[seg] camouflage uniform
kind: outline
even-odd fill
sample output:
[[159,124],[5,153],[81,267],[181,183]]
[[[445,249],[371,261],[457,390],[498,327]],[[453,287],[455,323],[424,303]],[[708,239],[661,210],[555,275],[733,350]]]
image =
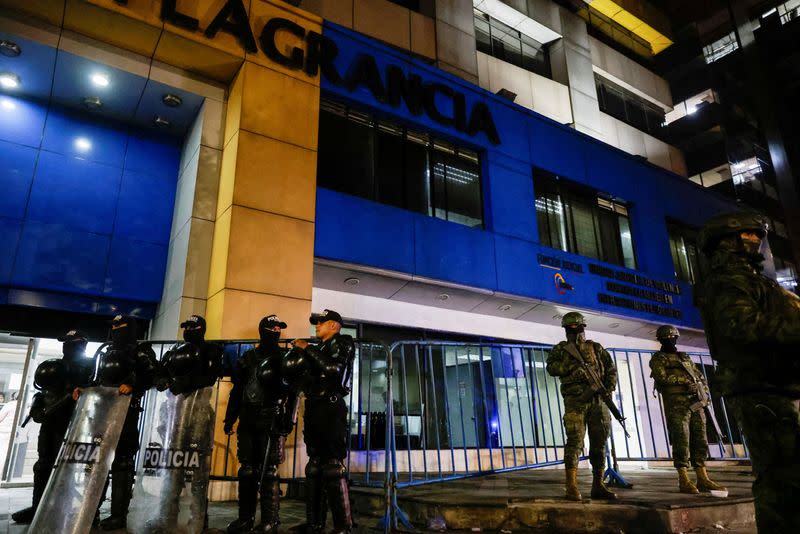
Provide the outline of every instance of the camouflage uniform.
[[[567,438],[564,454],[565,468],[577,468],[579,454],[583,447],[585,435],[588,427],[590,445],[589,456],[593,470],[602,471],[605,465],[606,443],[609,436],[611,417],[608,408],[597,395],[585,402],[581,397],[589,387],[589,382],[583,374],[580,364],[566,349],[568,341],[563,341],[552,348],[547,359],[547,371],[550,375],[559,377],[561,384],[560,388],[564,403],[564,413],[563,420]],[[600,344],[588,340],[578,344],[579,352],[586,362],[597,370],[608,390],[613,391],[616,387],[617,374],[611,356]]]
[[672,353],[659,351],[654,354],[650,362],[651,374],[655,382],[656,388],[662,397],[668,432],[672,447],[673,464],[677,468],[688,468],[691,462],[692,467],[703,467],[708,454],[708,447],[706,431],[706,417],[703,409],[693,411],[689,408],[697,402],[696,382],[704,380],[702,373],[697,369],[689,356],[683,352]]
[[760,533],[800,533],[800,396],[800,300],[760,273],[763,256],[748,249],[741,232],[766,233],[766,224],[758,215],[730,214],[714,218],[707,223],[699,238],[699,244],[709,263],[706,276],[698,290],[698,297],[713,358],[718,362],[714,383],[717,392],[725,396],[745,436],[756,479],[753,485],[757,526]]

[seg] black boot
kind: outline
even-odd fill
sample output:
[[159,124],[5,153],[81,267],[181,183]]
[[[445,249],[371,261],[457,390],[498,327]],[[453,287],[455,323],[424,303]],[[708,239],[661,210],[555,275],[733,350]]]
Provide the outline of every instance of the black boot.
[[129,505],[132,495],[134,479],[134,474],[132,470],[126,469],[124,470],[112,471],[111,490],[111,516],[101,521],[100,522],[100,529],[107,530],[125,529]]
[[270,477],[265,479],[261,488],[260,495],[261,500],[260,504],[261,515],[260,524],[252,530],[253,534],[273,534],[278,533],[280,501],[280,483],[279,479]]
[[322,472],[318,460],[314,459],[310,459],[306,467],[306,524],[305,529],[308,534],[316,534],[324,531],[326,516],[326,510],[325,499],[322,476]]
[[14,522],[20,524],[30,524],[35,514],[36,509],[32,506],[20,510],[12,514],[11,517]]
[[257,489],[254,470],[247,466],[243,466],[239,468],[238,479],[238,492],[239,490],[238,501],[239,513],[238,518],[229,524],[226,530],[227,534],[248,533],[253,529],[257,497],[256,493]]
[[52,463],[42,463],[40,458],[33,467],[33,485],[32,506],[18,511],[12,514],[12,520],[17,523],[22,524],[27,524],[31,523],[42,497],[52,470]]
[[339,462],[330,462],[324,468],[323,473],[325,480],[325,489],[334,525],[333,534],[347,534],[351,532],[353,525],[349,494],[349,489],[348,482],[345,475],[346,472],[344,466]]

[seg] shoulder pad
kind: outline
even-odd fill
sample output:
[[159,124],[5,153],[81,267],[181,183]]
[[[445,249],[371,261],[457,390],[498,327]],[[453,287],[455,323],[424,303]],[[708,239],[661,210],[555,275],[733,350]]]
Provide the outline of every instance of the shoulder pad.
[[148,342],[139,342],[136,346],[135,352],[137,357],[155,357],[155,353],[150,343]]

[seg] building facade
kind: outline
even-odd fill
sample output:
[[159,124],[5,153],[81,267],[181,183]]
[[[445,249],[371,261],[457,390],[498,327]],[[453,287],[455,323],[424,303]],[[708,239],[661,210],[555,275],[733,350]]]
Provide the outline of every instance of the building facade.
[[[287,337],[308,336],[308,313],[326,308],[338,310],[356,335],[381,339],[477,339],[549,344],[562,340],[561,315],[573,309],[585,313],[591,337],[609,348],[654,350],[656,326],[667,322],[681,327],[683,346],[703,351],[706,343],[691,291],[699,269],[691,233],[710,216],[737,207],[734,201],[688,179],[682,151],[665,141],[658,126],[674,107],[668,83],[623,51],[655,55],[670,43],[668,28],[656,11],[606,2],[566,6],[555,2],[334,0],[122,1],[104,0],[32,1],[0,0],[0,118],[0,185],[0,331],[52,338],[78,325],[102,342],[108,316],[128,312],[149,326],[150,339],[174,340],[181,320],[194,312],[207,317],[209,339],[254,339],[260,317],[277,312],[289,325]],[[516,364],[505,362],[501,350],[495,365],[501,387],[518,392]],[[631,412],[648,396],[644,375],[626,386]],[[12,371],[0,387],[20,390]],[[456,352],[440,361],[443,370],[461,357]]]

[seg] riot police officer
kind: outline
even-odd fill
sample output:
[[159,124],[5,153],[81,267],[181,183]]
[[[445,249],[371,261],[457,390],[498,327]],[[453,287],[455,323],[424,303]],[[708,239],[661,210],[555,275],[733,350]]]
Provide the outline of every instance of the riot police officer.
[[[111,469],[111,515],[99,523],[102,530],[111,530],[125,528],[128,508],[132,494],[135,468],[135,456],[139,446],[139,436],[138,425],[141,408],[141,398],[147,389],[153,386],[154,381],[161,373],[160,366],[149,343],[137,341],[137,324],[135,318],[118,315],[112,320],[110,333],[111,343],[105,352],[100,354],[94,385],[117,387],[120,395],[131,395],[131,400],[116,449]],[[72,394],[75,399],[80,395],[80,387]]]
[[[707,386],[704,376],[686,353],[677,351],[677,342],[680,332],[672,325],[661,325],[656,332],[657,339],[661,344],[661,350],[655,353],[650,361],[651,375],[663,401],[668,433],[672,447],[673,463],[678,472],[679,484],[679,491],[683,493],[696,494],[713,490],[724,490],[725,488],[711,481],[706,471],[705,462],[708,455],[708,447],[706,431],[706,420]],[[689,460],[697,475],[697,486],[692,482],[688,475]]]
[[81,332],[72,330],[57,339],[62,342],[63,357],[59,360],[55,359],[46,360],[37,367],[34,376],[34,386],[38,391],[33,398],[29,418],[41,424],[38,439],[38,459],[33,468],[33,491],[32,506],[16,512],[11,517],[17,523],[30,523],[37,509],[69,424],[76,404],[71,395],[75,388],[89,386],[94,372],[94,359],[86,357],[87,336]]
[[609,437],[611,416],[608,408],[600,398],[593,393],[584,365],[591,367],[601,378],[603,387],[609,392],[615,390],[617,373],[610,355],[601,345],[585,338],[585,319],[579,312],[569,312],[562,317],[561,325],[565,329],[567,340],[559,343],[552,348],[547,359],[546,369],[549,374],[560,378],[560,388],[564,403],[563,421],[567,437],[564,453],[566,477],[566,499],[578,501],[582,499],[577,483],[577,471],[579,454],[583,446],[584,438],[588,428],[590,446],[589,457],[593,473],[591,497],[595,499],[616,499],[616,494],[608,490],[603,482],[606,452],[606,443]]
[[352,530],[352,519],[346,470],[343,461],[347,453],[348,430],[347,425],[347,409],[344,398],[348,390],[352,363],[354,356],[354,343],[350,336],[341,334],[342,318],[336,311],[324,310],[322,314],[313,314],[309,320],[316,328],[316,337],[322,341],[319,345],[311,345],[303,340],[295,340],[293,344],[296,350],[288,355],[285,364],[287,368],[304,367],[304,379],[301,386],[305,395],[304,438],[309,458],[306,468],[307,518],[307,528],[312,532],[322,532],[324,528],[325,507],[324,499],[326,495],[333,520],[335,533],[346,533]]
[[157,388],[162,391],[168,388],[175,395],[183,393],[187,394],[201,388],[215,385],[221,373],[223,347],[216,343],[210,343],[205,340],[206,322],[202,316],[192,315],[179,325],[183,330],[183,338],[185,343],[179,344],[170,349],[163,357],[162,361],[164,374],[156,379]]
[[227,528],[228,533],[250,532],[253,527],[258,492],[261,499],[261,522],[253,532],[276,533],[278,528],[280,499],[278,465],[285,460],[285,439],[292,429],[292,421],[296,396],[287,383],[281,378],[281,363],[286,351],[278,343],[282,330],[288,326],[275,315],[270,315],[261,319],[258,330],[260,341],[256,347],[245,352],[237,362],[231,376],[233,384],[224,421],[225,434],[232,434],[234,425],[238,418],[237,441],[237,455],[240,465],[238,473],[239,497],[239,516]]
[[762,273],[765,258],[762,253],[768,228],[766,218],[756,213],[738,212],[715,216],[705,224],[698,237],[698,245],[705,259],[705,273],[696,290],[696,298],[702,314],[711,355],[718,362],[714,377],[715,392],[724,395],[744,433],[756,479],[753,486],[757,527],[762,534],[800,532],[800,514],[797,506],[800,499],[800,360],[797,355],[800,347],[800,300]]

